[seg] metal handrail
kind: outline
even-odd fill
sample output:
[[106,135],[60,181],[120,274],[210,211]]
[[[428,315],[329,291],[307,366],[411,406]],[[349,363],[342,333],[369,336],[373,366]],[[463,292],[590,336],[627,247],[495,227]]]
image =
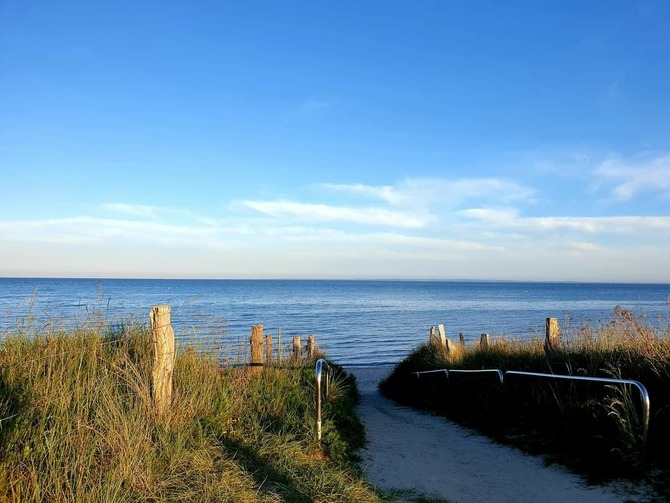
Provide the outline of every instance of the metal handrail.
[[454,373],[496,373],[499,379],[501,384],[504,384],[504,376],[502,370],[498,369],[486,369],[472,370],[468,370],[454,369],[447,372],[451,374]]
[[322,368],[325,364],[326,368],[325,395],[327,400],[329,393],[329,381],[330,367],[324,359],[321,358],[316,361],[315,368],[316,396],[316,420],[317,440],[320,441],[322,434],[322,395],[321,390]]
[[439,370],[435,370],[416,372],[411,372],[418,378],[424,374],[440,373],[444,374],[447,379],[448,377],[448,373],[449,373],[448,369],[437,369]]
[[643,384],[635,380],[611,378],[594,377],[584,376],[575,376],[556,374],[549,374],[529,372],[513,371],[506,371],[505,376],[511,375],[544,378],[550,378],[577,381],[597,382],[615,384],[625,384],[634,386],[638,389],[642,403],[642,434],[643,442],[646,442],[649,424],[650,408],[650,398],[647,390]]
[[444,373],[446,378],[449,379],[449,375],[455,373],[496,373],[502,385],[504,382],[504,376],[502,370],[498,369],[475,369],[471,370],[451,369],[439,369],[435,370],[416,372],[412,372],[418,379],[422,374],[440,373]]
[[450,373],[472,373],[493,372],[498,374],[501,383],[504,387],[506,376],[523,376],[543,378],[549,378],[579,381],[595,382],[615,384],[625,384],[634,386],[639,390],[642,406],[642,434],[643,442],[646,443],[649,426],[650,410],[650,398],[647,390],[641,382],[635,380],[611,378],[563,375],[516,371],[508,371],[504,372],[499,369],[482,369],[476,370],[446,369],[447,368],[427,371],[415,372],[410,373],[419,378],[421,375],[435,373],[443,373],[448,380]]

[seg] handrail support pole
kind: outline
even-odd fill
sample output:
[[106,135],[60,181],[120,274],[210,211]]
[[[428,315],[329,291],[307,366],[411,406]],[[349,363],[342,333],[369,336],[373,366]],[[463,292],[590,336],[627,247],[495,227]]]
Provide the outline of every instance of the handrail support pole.
[[329,395],[330,367],[324,359],[321,358],[316,361],[315,368],[316,399],[316,425],[317,441],[321,442],[322,432],[322,394],[321,390],[322,372],[323,365],[326,365],[326,373],[325,392],[326,400]]

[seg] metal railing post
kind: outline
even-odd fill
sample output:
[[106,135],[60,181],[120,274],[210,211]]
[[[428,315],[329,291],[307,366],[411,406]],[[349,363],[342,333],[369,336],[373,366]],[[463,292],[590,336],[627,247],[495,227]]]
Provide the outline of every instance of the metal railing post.
[[325,364],[326,368],[325,396],[328,397],[329,393],[329,378],[330,368],[324,359],[317,359],[315,366],[316,396],[316,422],[317,440],[320,441],[322,436],[322,395],[321,390],[322,368]]

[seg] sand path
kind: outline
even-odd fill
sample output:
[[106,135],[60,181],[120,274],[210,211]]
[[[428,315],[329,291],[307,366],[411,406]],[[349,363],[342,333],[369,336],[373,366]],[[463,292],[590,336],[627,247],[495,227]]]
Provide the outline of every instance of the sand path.
[[541,458],[526,455],[515,449],[495,444],[487,439],[440,417],[433,416],[396,405],[378,392],[377,383],[391,370],[380,368],[353,368],[348,370],[356,375],[361,396],[358,412],[366,427],[368,447],[360,453],[367,480],[383,489],[411,488],[424,492],[437,494],[455,503],[485,502],[546,503],[580,502],[603,503],[637,501],[640,495],[624,494],[623,486],[587,486],[581,478],[555,466],[545,466]]

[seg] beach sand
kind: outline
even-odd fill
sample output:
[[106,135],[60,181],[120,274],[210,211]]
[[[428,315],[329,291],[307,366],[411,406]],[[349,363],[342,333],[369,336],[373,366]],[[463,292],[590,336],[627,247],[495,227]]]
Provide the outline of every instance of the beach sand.
[[583,479],[558,466],[547,466],[540,457],[530,456],[516,449],[494,443],[486,438],[443,418],[399,406],[382,396],[377,389],[378,382],[390,372],[392,368],[351,368],[347,370],[356,376],[361,396],[358,412],[365,425],[368,442],[367,448],[361,452],[362,464],[367,480],[385,490],[409,488],[444,497],[454,503],[488,502],[531,503],[577,502],[606,503],[644,500],[647,493],[641,488],[636,491],[631,484],[620,483],[595,486],[588,486]]

